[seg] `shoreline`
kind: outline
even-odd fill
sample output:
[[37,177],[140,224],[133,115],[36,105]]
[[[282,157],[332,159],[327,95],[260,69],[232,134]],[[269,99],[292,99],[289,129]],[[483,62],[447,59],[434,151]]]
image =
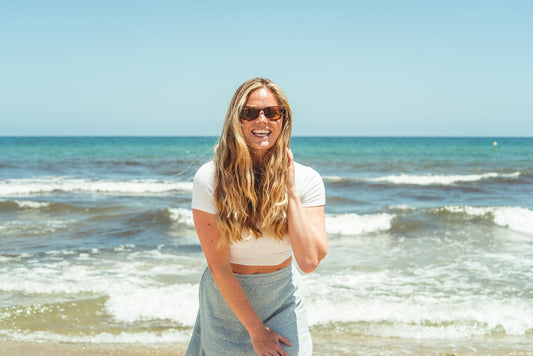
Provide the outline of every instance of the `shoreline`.
[[[502,355],[525,356],[533,355],[533,346],[529,337],[505,338],[486,338],[443,340],[426,340],[351,336],[329,336],[317,335],[313,336],[314,344],[314,354],[321,355],[343,356],[368,355],[427,355],[450,356],[485,355]],[[14,356],[68,356],[72,355],[85,356],[181,356],[185,354],[187,344],[183,343],[148,344],[119,344],[63,343],[15,341],[0,340],[0,354]]]
[[73,355],[80,356],[168,356],[180,356],[185,354],[186,349],[186,345],[182,344],[168,344],[154,345],[132,344],[103,344],[81,343],[59,343],[45,342],[7,341],[2,340],[0,343],[0,354],[14,356],[69,356]]

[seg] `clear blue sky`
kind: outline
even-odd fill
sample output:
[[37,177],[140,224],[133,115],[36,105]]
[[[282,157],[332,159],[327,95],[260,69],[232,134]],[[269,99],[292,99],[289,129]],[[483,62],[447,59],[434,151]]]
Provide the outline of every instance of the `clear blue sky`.
[[267,77],[279,84],[289,98],[295,118],[293,135],[415,136],[434,135],[471,136],[533,136],[533,0],[357,1],[147,1],[123,0],[55,1],[0,0],[0,136],[11,135],[218,135],[230,98],[241,83],[255,76]]

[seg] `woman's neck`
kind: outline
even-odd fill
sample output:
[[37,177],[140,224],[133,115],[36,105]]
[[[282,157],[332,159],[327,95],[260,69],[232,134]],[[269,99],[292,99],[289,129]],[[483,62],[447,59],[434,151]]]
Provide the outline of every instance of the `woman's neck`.
[[254,169],[256,169],[262,167],[265,161],[265,159],[267,152],[262,150],[260,151],[256,151],[252,149],[250,149],[250,153]]

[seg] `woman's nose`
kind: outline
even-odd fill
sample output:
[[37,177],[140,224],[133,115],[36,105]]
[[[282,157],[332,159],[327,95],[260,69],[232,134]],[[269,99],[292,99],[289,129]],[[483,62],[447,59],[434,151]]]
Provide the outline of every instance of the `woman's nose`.
[[265,113],[261,110],[257,119],[259,123],[264,121],[268,122],[268,120],[264,114]]

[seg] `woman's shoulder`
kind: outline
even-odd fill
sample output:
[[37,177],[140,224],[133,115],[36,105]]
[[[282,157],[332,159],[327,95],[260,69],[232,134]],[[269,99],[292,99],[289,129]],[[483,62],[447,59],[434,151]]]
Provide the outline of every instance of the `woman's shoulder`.
[[295,174],[303,177],[316,176],[320,177],[320,175],[316,170],[309,166],[306,166],[298,162],[294,161],[295,169]]
[[212,182],[214,178],[215,166],[213,161],[211,161],[204,163],[196,172],[194,177],[194,181],[197,182],[201,182],[210,183]]
[[320,206],[325,205],[325,187],[322,179],[319,173],[313,168],[295,162],[295,182],[300,195],[300,198],[304,207]]
[[214,172],[215,168],[214,161],[212,160],[201,165],[197,172],[206,173]]
[[215,215],[216,211],[214,205],[213,197],[214,183],[214,177],[215,167],[212,161],[210,161],[202,165],[197,171],[194,177],[192,196],[192,209],[201,210]]

